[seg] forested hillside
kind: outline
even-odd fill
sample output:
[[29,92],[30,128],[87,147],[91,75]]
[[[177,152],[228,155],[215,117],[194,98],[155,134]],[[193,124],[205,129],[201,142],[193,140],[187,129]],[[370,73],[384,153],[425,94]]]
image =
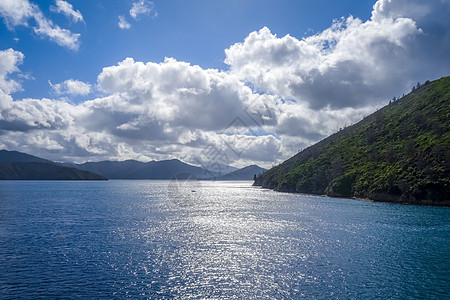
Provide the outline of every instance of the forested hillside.
[[278,166],[271,169],[256,179],[255,185],[275,189],[279,191],[325,194],[330,196],[367,198],[371,200],[422,204],[449,205],[450,181],[450,77],[447,77],[415,87],[412,92],[398,100],[391,103],[356,124],[346,128],[299,153]]

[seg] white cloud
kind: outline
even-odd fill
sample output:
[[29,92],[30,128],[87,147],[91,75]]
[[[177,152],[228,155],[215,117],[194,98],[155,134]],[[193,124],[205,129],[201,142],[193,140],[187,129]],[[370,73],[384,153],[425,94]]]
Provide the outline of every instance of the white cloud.
[[127,29],[131,28],[131,24],[127,22],[124,16],[120,16],[118,17],[119,19],[118,26],[122,29]]
[[[243,42],[231,46],[226,52],[226,60],[231,70],[207,69],[171,58],[159,63],[151,62],[144,63],[128,58],[115,65],[104,68],[97,78],[97,88],[103,93],[102,97],[75,104],[62,100],[36,99],[13,100],[10,94],[20,89],[20,83],[11,78],[24,58],[22,54],[11,49],[0,52],[0,147],[21,150],[51,158],[81,161],[88,160],[141,158],[150,159],[179,158],[192,163],[200,162],[206,165],[212,161],[242,165],[256,162],[267,167],[294,154],[300,149],[360,119],[416,82],[447,75],[449,62],[449,22],[445,16],[450,6],[448,2],[398,1],[377,1],[370,20],[365,22],[351,17],[335,21],[329,29],[301,40],[291,36],[278,37],[265,28],[250,34]],[[88,94],[91,86],[73,79],[52,85],[56,94]],[[413,8],[419,5],[423,10]]]
[[0,51],[0,135],[9,132],[26,132],[35,129],[61,129],[66,128],[74,121],[71,112],[74,108],[70,103],[54,101],[49,99],[25,99],[18,101],[14,101],[10,94],[21,89],[20,83],[14,80],[9,78],[13,73],[20,72],[17,66],[21,64],[24,56],[21,52],[10,49]]
[[68,1],[60,0],[56,0],[56,7],[54,6],[51,7],[51,10],[57,13],[61,13],[70,18],[75,22],[80,22],[84,23],[84,20],[82,15],[79,10],[74,10],[73,5],[67,2]]
[[9,78],[11,74],[15,73],[20,71],[18,65],[22,64],[24,57],[22,53],[18,51],[14,51],[13,49],[9,49],[0,51],[0,89],[3,93],[8,95],[16,91],[21,90],[21,86],[19,82]]
[[[149,63],[135,62],[132,58],[127,58],[116,66],[105,68],[98,77],[98,85],[100,89],[112,96],[108,100],[114,102],[114,107],[124,105],[123,111],[132,114],[136,113],[143,114],[143,119],[139,119],[140,124],[145,123],[144,119],[150,120],[154,118],[160,122],[170,122],[171,126],[184,126],[190,128],[198,128],[208,130],[219,130],[230,122],[230,116],[234,116],[243,110],[243,102],[247,100],[251,91],[235,78],[217,70],[205,69],[172,59],[167,59],[161,63]],[[92,105],[104,105],[105,101],[93,101]],[[133,128],[131,123],[121,128]]]
[[231,71],[241,79],[249,82],[261,90],[304,103],[315,110],[329,106],[335,108],[363,106],[376,102],[385,101],[401,91],[405,91],[415,82],[445,75],[448,70],[445,66],[450,65],[449,20],[444,15],[449,12],[449,2],[437,0],[429,1],[392,1],[382,0],[375,4],[371,19],[365,22],[353,17],[334,21],[331,27],[315,35],[300,40],[289,35],[279,38],[267,28],[251,33],[243,43],[237,43],[226,50],[226,62],[230,67]]
[[[237,155],[230,152],[230,163],[248,159],[256,146],[266,150],[265,154],[279,148],[280,141],[271,136],[237,135],[232,136],[218,132],[229,126],[234,116],[238,117],[246,123],[233,123],[234,128],[243,132],[250,130],[245,124],[255,126],[245,113],[246,108],[256,108],[263,101],[274,101],[273,97],[257,95],[236,78],[218,70],[206,69],[173,59],[167,59],[161,63],[143,63],[129,58],[115,66],[104,68],[98,77],[98,86],[107,96],[77,104],[47,99],[26,99],[18,101],[8,100],[8,108],[3,110],[0,115],[0,133],[5,141],[14,138],[7,146],[11,147],[28,143],[36,155],[45,144],[49,156],[62,151],[64,155],[103,158],[120,157],[121,153],[137,153],[141,156],[163,159],[167,158],[168,152],[173,157],[179,157],[197,163],[200,149],[207,148],[213,143],[223,151],[231,151],[228,144],[241,145],[246,144],[249,150]],[[52,85],[56,93],[68,93],[72,86],[83,86],[83,83],[68,80],[61,83]],[[262,152],[255,153],[262,160],[272,159],[274,154],[263,159]],[[43,135],[38,139],[29,139],[29,135]],[[123,151],[123,145],[127,145],[130,151]],[[122,145],[120,152],[116,145]],[[49,136],[46,140],[44,132]]]
[[[134,1],[132,7],[129,12],[130,15],[133,19],[138,20],[141,14],[142,15],[151,15],[152,18],[157,17],[157,13],[154,9],[154,3],[147,0]],[[123,15],[121,15],[117,18],[119,18],[118,24],[119,28],[124,29],[130,29],[132,25],[131,25]]]
[[140,1],[133,2],[132,8],[130,9],[129,14],[135,19],[136,19],[141,15],[147,15],[151,14],[153,18],[157,16],[157,14],[154,10],[154,3],[147,0],[138,0]]
[[76,34],[71,32],[71,31],[66,29],[62,29],[58,26],[53,24],[52,21],[47,19],[41,15],[36,15],[35,19],[38,25],[38,26],[34,28],[35,33],[42,36],[47,36],[51,40],[55,42],[59,45],[68,48],[72,50],[78,50],[79,46],[79,40],[80,34]]
[[28,26],[28,19],[32,17],[37,7],[26,0],[2,0],[0,3],[0,14],[3,18],[7,26],[11,28],[19,25]]
[[91,91],[91,84],[87,83],[81,81],[70,79],[60,83],[52,84],[49,80],[49,84],[56,95],[64,95],[62,94],[71,95],[84,95],[82,96],[88,95]]
[[26,0],[2,0],[0,3],[0,15],[4,20],[5,24],[12,30],[14,27],[19,25],[28,27],[30,26],[29,21],[34,19],[34,25],[31,25],[36,34],[42,37],[46,37],[55,42],[59,45],[74,50],[78,50],[80,42],[79,43],[80,34],[76,34],[66,29],[62,29],[44,16],[38,6]]

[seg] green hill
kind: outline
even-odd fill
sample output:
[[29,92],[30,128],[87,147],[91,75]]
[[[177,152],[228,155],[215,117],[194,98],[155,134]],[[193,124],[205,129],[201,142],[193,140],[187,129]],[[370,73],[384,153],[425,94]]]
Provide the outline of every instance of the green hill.
[[372,200],[419,204],[450,205],[450,77],[445,77],[414,89],[411,93],[377,111],[356,124],[346,128],[299,153],[281,164],[269,170],[257,178],[254,185],[281,191],[317,194],[340,197],[350,197],[367,198]]

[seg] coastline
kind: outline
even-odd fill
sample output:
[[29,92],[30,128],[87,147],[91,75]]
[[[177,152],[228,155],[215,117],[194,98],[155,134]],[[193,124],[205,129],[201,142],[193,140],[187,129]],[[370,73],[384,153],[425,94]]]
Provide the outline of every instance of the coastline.
[[388,199],[382,200],[378,200],[372,199],[368,197],[364,198],[358,197],[352,196],[354,197],[336,196],[337,195],[318,194],[308,193],[292,191],[284,190],[279,190],[275,188],[265,187],[261,185],[257,185],[253,184],[252,186],[261,188],[262,189],[272,190],[279,193],[298,194],[306,195],[319,196],[331,198],[337,198],[344,199],[361,201],[377,203],[387,203],[405,205],[425,206],[440,207],[450,207],[450,199],[442,202],[422,201],[415,202],[398,199],[391,198],[389,201]]

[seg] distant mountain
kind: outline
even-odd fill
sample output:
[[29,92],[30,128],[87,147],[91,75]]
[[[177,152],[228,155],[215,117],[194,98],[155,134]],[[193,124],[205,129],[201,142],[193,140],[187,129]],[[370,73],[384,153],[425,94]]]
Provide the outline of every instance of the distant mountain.
[[[252,180],[254,175],[264,172],[266,170],[255,166],[250,166],[239,170],[234,167],[222,165],[214,165],[217,169],[212,168],[207,170],[203,168],[187,164],[177,159],[158,161],[153,161],[145,163],[133,160],[119,161],[110,161],[90,162],[82,164],[74,164],[70,163],[60,164],[21,152],[0,150],[0,179],[23,179],[36,180],[40,179],[53,180],[76,180],[107,179],[171,179],[175,178],[180,179],[208,179],[216,178],[219,180]],[[224,174],[227,170],[231,173],[219,177],[220,174]]]
[[40,163],[53,163],[52,161],[44,159],[31,155],[15,151],[0,150],[0,166],[10,163],[27,163],[31,162]]
[[204,166],[202,166],[205,170],[206,168],[208,172],[208,176],[207,177],[217,176],[221,176],[235,171],[239,169],[239,168],[234,167],[216,162],[215,163],[211,163]]
[[110,179],[125,179],[123,178],[131,179],[135,179],[138,177],[134,175],[137,171],[145,166],[145,163],[140,162],[133,160],[128,160],[124,161],[110,161],[90,162],[73,166],[76,168],[99,174]]
[[221,180],[225,181],[230,180],[254,180],[254,176],[256,175],[256,176],[260,175],[266,171],[268,171],[267,170],[256,165],[251,165],[246,167],[245,167],[224,175],[222,176],[212,178],[212,179],[221,181]]
[[450,76],[419,86],[409,94],[377,111],[356,124],[346,128],[314,145],[304,150],[258,177],[254,185],[275,189],[279,191],[321,194],[332,196],[366,198],[377,201],[440,205],[450,205]]
[[111,179],[170,179],[174,178],[185,179],[189,178],[196,179],[207,177],[209,173],[205,169],[187,164],[176,159],[171,160],[153,161],[147,163],[139,162],[134,160],[120,161],[112,161],[90,162],[79,165],[75,165],[76,168],[96,173]]
[[48,160],[27,154],[15,151],[0,150],[0,180],[106,180],[105,177],[85,171],[60,165]]

